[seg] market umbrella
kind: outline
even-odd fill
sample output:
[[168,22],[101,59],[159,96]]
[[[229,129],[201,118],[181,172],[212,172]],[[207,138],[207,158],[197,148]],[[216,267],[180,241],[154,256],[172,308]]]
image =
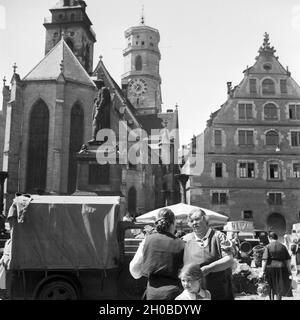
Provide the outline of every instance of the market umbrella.
[[[188,215],[193,209],[200,208],[200,207],[190,205],[182,203],[177,203],[179,204],[172,205],[165,207],[171,209],[174,213],[176,217],[177,223],[179,223],[186,224]],[[214,226],[221,226],[225,225],[229,218],[229,217],[223,215],[205,208],[201,208],[206,214],[208,217],[209,225]],[[159,208],[144,214],[137,217],[136,216],[136,221],[142,223],[153,223],[157,214],[161,208]]]

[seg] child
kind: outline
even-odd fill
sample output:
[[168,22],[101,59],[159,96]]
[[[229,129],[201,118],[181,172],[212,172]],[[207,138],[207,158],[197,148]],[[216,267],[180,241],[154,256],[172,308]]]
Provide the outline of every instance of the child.
[[181,270],[179,275],[184,291],[180,295],[175,298],[175,300],[211,300],[211,295],[209,291],[205,289],[204,281],[204,277],[199,264],[193,263],[184,266]]

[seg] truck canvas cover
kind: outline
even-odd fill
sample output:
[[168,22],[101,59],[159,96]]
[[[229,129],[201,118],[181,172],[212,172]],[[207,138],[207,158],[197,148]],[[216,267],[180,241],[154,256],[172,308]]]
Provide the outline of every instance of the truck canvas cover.
[[10,270],[27,269],[107,269],[117,267],[119,256],[119,247],[117,239],[117,223],[121,220],[120,197],[64,196],[32,196],[32,199],[26,209],[23,222],[18,219],[19,212],[10,210],[9,216],[12,220],[11,247],[11,260],[9,266]]

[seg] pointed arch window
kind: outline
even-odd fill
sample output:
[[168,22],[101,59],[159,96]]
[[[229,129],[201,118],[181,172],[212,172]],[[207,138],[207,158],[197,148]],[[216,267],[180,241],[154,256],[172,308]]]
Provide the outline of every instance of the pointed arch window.
[[264,79],[262,82],[262,94],[267,94],[265,95],[271,94],[275,94],[275,85],[273,80],[271,79]]
[[84,114],[82,108],[77,102],[72,108],[71,112],[70,127],[69,157],[68,180],[68,192],[69,194],[73,193],[76,189],[77,167],[76,154],[80,149],[83,143],[84,131]]
[[48,142],[49,120],[49,111],[47,106],[44,101],[40,100],[32,107],[30,115],[29,122],[29,137],[27,153],[27,167],[26,188],[26,192],[33,193],[37,193],[39,189],[43,191],[46,189],[47,175]]
[[142,58],[139,54],[137,57],[136,55],[135,62],[135,70],[138,71],[142,70]]
[[279,143],[279,137],[278,133],[274,130],[271,130],[266,133],[266,145],[273,146],[277,146]]

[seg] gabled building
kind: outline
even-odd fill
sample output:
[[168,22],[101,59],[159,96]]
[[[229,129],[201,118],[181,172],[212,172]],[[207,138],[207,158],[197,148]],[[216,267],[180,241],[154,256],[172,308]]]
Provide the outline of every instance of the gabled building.
[[[193,173],[188,162],[182,169],[182,173],[187,173],[190,177],[187,187],[188,200],[191,204],[206,207],[229,216],[231,220],[246,220],[253,221],[256,228],[272,229],[281,234],[291,230],[291,225],[300,221],[300,88],[291,75],[290,71],[282,66],[275,54],[275,50],[270,44],[268,34],[265,34],[263,44],[260,48],[255,64],[244,71],[244,77],[240,84],[233,88],[230,82],[227,83],[228,99],[217,111],[212,114],[202,135],[195,138],[192,149],[195,157],[198,152],[203,154],[198,160],[198,167],[202,170]],[[202,141],[197,148],[195,142]]]

